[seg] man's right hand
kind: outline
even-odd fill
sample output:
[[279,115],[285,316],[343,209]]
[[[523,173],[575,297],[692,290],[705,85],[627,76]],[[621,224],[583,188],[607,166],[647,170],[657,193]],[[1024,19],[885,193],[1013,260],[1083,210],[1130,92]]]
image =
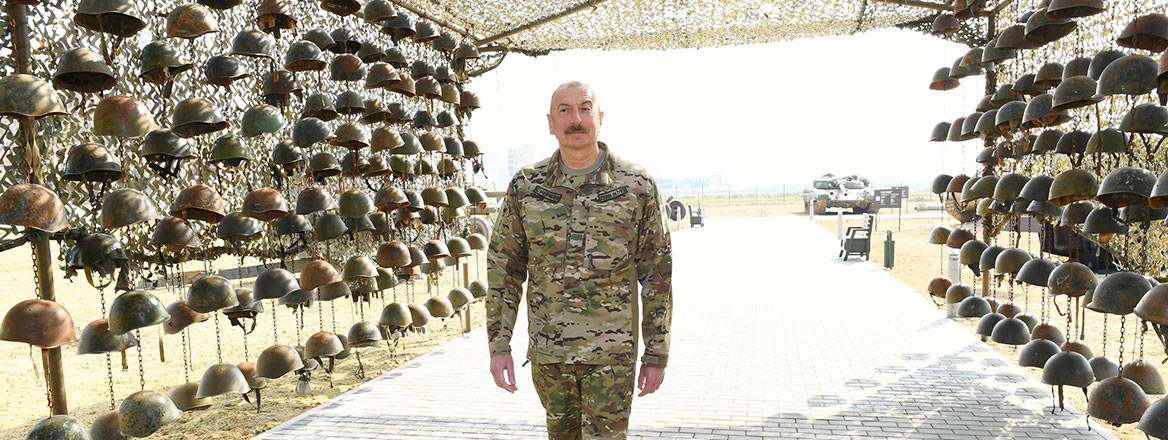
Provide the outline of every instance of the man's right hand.
[[491,356],[490,370],[495,382],[497,386],[509,392],[513,393],[517,390],[515,376],[515,368],[511,353],[502,353]]

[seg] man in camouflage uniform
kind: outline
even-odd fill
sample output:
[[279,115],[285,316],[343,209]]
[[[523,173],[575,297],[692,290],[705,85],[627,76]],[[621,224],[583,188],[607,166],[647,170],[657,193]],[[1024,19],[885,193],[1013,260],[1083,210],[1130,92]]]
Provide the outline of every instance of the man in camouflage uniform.
[[516,389],[510,342],[526,280],[530,340],[527,358],[533,365],[533,382],[546,411],[549,439],[625,438],[631,406],[639,332],[646,344],[637,384],[641,396],[654,392],[663,380],[668,354],[672,302],[670,237],[660,210],[661,202],[655,182],[643,168],[615,156],[596,136],[604,113],[598,111],[596,95],[590,87],[577,81],[561,85],[553,95],[548,121],[550,131],[559,140],[560,147],[550,158],[520,169],[509,184],[491,239],[488,257],[487,327],[491,356],[491,371],[498,386],[513,393]]

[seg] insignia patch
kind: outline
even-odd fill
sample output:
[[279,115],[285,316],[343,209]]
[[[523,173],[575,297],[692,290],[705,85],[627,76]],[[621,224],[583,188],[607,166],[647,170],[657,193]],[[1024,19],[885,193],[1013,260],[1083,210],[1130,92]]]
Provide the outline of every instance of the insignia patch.
[[623,186],[610,190],[601,192],[596,196],[597,201],[603,203],[617,198],[623,196],[628,193],[628,186]]
[[560,202],[562,198],[560,194],[538,185],[536,185],[533,190],[533,195],[539,198],[548,202],[556,203]]

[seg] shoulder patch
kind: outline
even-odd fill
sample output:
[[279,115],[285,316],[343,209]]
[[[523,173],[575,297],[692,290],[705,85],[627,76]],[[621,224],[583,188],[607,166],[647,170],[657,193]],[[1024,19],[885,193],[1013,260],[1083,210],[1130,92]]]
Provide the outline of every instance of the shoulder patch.
[[599,192],[596,198],[598,202],[606,202],[618,198],[627,194],[629,190],[628,186],[620,186],[620,187],[605,191]]
[[532,191],[532,194],[537,197],[548,202],[557,203],[562,201],[562,197],[560,194],[546,188],[541,185],[535,185]]

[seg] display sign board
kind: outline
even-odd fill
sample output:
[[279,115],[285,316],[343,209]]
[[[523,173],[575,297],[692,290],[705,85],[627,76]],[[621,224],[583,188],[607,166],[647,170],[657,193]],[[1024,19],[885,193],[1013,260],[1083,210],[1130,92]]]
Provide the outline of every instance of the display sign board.
[[901,208],[902,206],[903,196],[901,191],[895,187],[890,189],[878,189],[874,191],[875,195],[875,206],[877,209],[892,208]]

